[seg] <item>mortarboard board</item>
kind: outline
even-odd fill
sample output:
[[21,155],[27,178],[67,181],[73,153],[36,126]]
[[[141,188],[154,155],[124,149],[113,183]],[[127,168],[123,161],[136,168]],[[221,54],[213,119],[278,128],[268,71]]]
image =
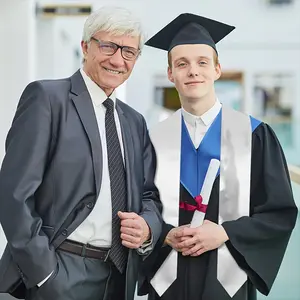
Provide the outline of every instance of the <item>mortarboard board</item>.
[[185,13],[180,15],[162,29],[144,44],[159,49],[165,50],[169,52],[174,47],[178,45],[189,44],[205,44],[211,46],[217,52],[215,44],[216,44],[231,32],[235,29],[235,27],[210,19],[200,16],[188,13]]

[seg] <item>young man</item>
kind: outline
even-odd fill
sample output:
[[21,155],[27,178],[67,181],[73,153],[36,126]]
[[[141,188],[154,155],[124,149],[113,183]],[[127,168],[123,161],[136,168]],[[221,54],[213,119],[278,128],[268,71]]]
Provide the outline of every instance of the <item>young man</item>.
[[[163,214],[165,222],[160,240],[154,251],[144,262],[143,277],[140,283],[140,294],[149,294],[148,299],[177,300],[256,300],[256,288],[265,295],[269,293],[283,258],[297,215],[297,210],[293,198],[287,166],[282,149],[272,129],[266,124],[244,114],[222,106],[215,93],[214,82],[222,75],[215,44],[232,31],[234,27],[191,14],[182,14],[159,32],[145,44],[168,51],[169,66],[168,77],[174,84],[179,94],[182,108],[166,120],[160,123],[151,130],[150,136],[156,150],[158,166],[156,176],[156,181],[164,208]],[[209,168],[211,161],[219,163],[213,175],[213,169]],[[200,216],[205,216],[204,222],[196,219]]]
[[69,78],[34,82],[28,85],[22,95],[6,142],[6,153],[0,173],[0,219],[8,244],[0,261],[0,293],[9,293],[18,298],[46,300],[112,300],[119,299],[133,300],[140,259],[139,255],[145,255],[150,252],[161,234],[161,206],[154,180],[156,165],[155,155],[143,116],[116,98],[115,89],[128,79],[140,54],[143,44],[143,34],[139,21],[125,8],[103,7],[88,17],[83,30],[82,48],[84,59],[83,67]]

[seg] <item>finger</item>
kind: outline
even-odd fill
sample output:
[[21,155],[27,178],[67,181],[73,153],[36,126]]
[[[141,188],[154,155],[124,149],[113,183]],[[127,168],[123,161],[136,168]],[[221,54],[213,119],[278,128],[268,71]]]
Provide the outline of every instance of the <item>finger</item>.
[[130,219],[137,219],[135,218],[139,217],[136,213],[132,212],[120,212],[119,210],[118,215],[119,216],[121,220]]
[[199,256],[204,253],[207,252],[207,248],[206,250],[204,247],[200,249],[191,255],[193,257]]
[[133,228],[132,228],[121,226],[121,230],[120,228],[121,233],[122,233],[136,237],[141,237],[143,233],[142,230],[137,229]]
[[177,238],[187,236],[192,236],[197,232],[196,228],[184,227],[185,228],[180,228],[180,230],[177,230],[179,231],[175,233]]
[[191,248],[186,251],[185,251],[181,254],[184,256],[192,255],[196,253],[201,249],[203,249],[202,245],[200,244],[201,243],[197,244]]
[[124,227],[132,228],[141,229],[141,225],[137,222],[135,221],[137,220],[130,219],[126,219],[121,221],[121,226]]
[[179,243],[177,246],[179,248],[191,248],[189,247],[195,244],[197,244],[198,237],[197,239],[197,237],[194,237],[190,238],[184,241]]
[[140,238],[137,238],[133,236],[122,233],[121,235],[121,239],[128,242],[135,244],[138,244],[140,242]]
[[137,249],[141,246],[140,245],[128,242],[124,240],[122,240],[122,245],[130,249]]
[[124,233],[138,238],[142,237],[143,233],[143,230],[134,228],[124,227],[122,226],[120,231],[122,232],[120,233]]
[[184,231],[185,236],[193,236],[198,232],[198,228],[194,228],[186,227],[183,229]]
[[181,242],[186,241],[187,240],[193,237],[194,236],[185,236],[183,237],[182,237],[178,239],[180,243]]
[[204,220],[203,224],[207,224],[214,223],[208,220]]
[[186,224],[179,227],[181,228],[185,228],[185,227],[189,228],[190,226],[190,224]]
[[184,248],[180,249],[180,252],[186,252],[192,248],[193,246],[194,248],[194,244],[192,247],[188,248]]

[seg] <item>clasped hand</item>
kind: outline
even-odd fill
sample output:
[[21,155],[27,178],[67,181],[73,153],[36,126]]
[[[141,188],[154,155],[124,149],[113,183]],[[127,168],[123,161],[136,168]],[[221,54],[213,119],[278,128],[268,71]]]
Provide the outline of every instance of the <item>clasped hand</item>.
[[192,228],[188,225],[181,226],[176,228],[173,228],[168,234],[165,241],[167,244],[177,251],[182,253],[182,255],[187,256],[198,256],[208,251],[213,250],[218,248],[229,239],[226,232],[222,226],[210,221],[206,220],[202,223],[204,224],[196,228]]
[[144,219],[136,213],[130,212],[119,212],[118,215],[121,220],[121,229],[120,227],[122,244],[126,247],[132,249],[137,249],[147,241],[150,237],[150,230],[148,225]]

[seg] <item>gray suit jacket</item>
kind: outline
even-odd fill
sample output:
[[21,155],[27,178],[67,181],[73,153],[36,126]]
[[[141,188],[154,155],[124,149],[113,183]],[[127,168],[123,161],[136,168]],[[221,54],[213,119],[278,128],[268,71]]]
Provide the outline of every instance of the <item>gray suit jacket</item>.
[[[96,118],[90,97],[79,70],[74,75],[67,79],[37,81],[28,85],[22,95],[11,127],[6,140],[6,153],[0,173],[0,220],[8,243],[0,262],[0,292],[10,293],[18,298],[24,297],[25,290],[33,287],[45,278],[55,269],[57,262],[55,249],[75,230],[90,213],[97,199],[101,187],[102,161],[102,151]],[[150,227],[155,245],[160,235],[162,221],[161,216],[161,205],[154,181],[156,166],[155,153],[149,137],[144,118],[129,106],[117,100],[116,108],[119,116],[124,144],[128,199],[128,210],[139,214],[144,217]],[[133,299],[134,292],[140,258],[135,250],[129,251],[127,274],[127,299]]]

